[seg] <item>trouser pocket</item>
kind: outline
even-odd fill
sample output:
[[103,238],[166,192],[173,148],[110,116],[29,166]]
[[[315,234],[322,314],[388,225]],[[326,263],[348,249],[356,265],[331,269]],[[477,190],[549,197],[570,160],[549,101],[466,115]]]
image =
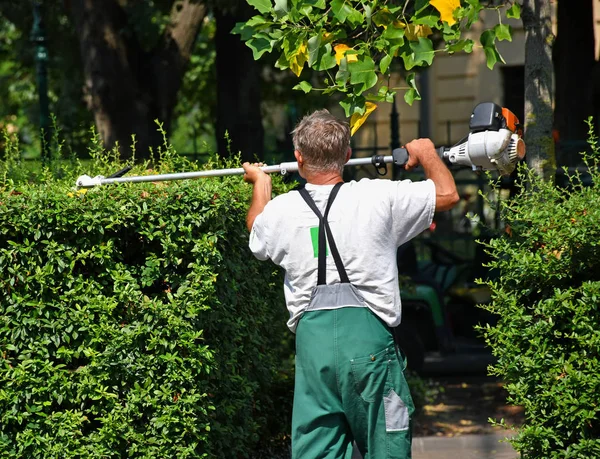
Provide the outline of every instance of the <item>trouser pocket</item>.
[[380,399],[386,383],[387,379],[388,361],[387,363],[388,348],[376,353],[363,357],[355,358],[350,361],[353,380],[356,389],[362,400],[368,403],[373,403]]

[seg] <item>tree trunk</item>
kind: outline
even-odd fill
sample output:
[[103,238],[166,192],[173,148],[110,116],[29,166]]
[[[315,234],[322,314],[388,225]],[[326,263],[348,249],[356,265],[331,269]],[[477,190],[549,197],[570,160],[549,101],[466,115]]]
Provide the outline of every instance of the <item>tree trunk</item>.
[[261,106],[261,83],[260,64],[254,60],[251,50],[241,41],[239,36],[230,33],[237,22],[241,22],[250,18],[253,12],[244,1],[241,5],[232,12],[219,12],[215,15],[217,24],[216,41],[217,55],[216,59],[217,81],[217,113],[216,128],[218,151],[221,156],[226,157],[241,152],[242,161],[248,161],[252,162],[263,156],[264,140],[264,130],[262,125]]
[[106,148],[112,148],[118,145],[123,158],[132,156],[132,134],[136,141],[135,153],[137,160],[149,157],[150,149],[155,149],[162,144],[162,137],[154,120],[164,123],[164,129],[168,132],[177,95],[190,55],[193,43],[206,12],[206,7],[193,0],[182,0],[175,2],[171,16],[171,21],[157,47],[149,52],[144,51],[131,29],[126,12],[117,0],[72,0],[71,10],[79,40],[84,69],[86,101],[94,115],[96,126]]
[[527,147],[527,163],[538,175],[546,180],[553,180],[556,170],[556,163],[553,136],[553,80],[552,45],[554,38],[552,31],[552,13],[550,0],[524,0],[522,11],[522,18],[526,36],[525,57],[525,140]]
[[[574,2],[559,1],[557,8],[557,36],[554,48],[556,86],[555,127],[561,143],[573,141],[586,141],[588,128],[584,121],[593,114],[593,105],[592,101],[593,85],[592,75],[595,63],[595,47],[593,13],[593,0],[579,0]],[[576,147],[571,154],[564,150],[558,153],[568,154],[568,156],[558,155],[557,160],[559,165],[575,166],[578,160]]]

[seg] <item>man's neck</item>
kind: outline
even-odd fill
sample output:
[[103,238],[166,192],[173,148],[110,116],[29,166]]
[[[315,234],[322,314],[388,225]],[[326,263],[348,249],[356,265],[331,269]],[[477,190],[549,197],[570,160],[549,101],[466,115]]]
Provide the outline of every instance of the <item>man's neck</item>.
[[333,185],[340,182],[343,182],[343,178],[340,174],[335,172],[329,173],[323,173],[311,174],[310,176],[306,177],[306,181],[311,184],[318,185]]

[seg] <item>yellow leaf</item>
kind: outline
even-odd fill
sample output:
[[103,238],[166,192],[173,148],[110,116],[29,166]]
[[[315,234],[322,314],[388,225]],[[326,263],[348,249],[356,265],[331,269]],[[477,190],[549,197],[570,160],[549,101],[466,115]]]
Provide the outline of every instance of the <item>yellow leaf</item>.
[[342,59],[345,57],[347,58],[347,62],[349,63],[358,61],[358,58],[356,54],[349,54],[346,56],[347,51],[353,49],[348,46],[344,44],[339,44],[335,46],[334,45],[336,63],[339,66]]
[[291,56],[289,62],[289,66],[292,71],[296,76],[300,76],[300,74],[304,66],[308,59],[307,44],[303,42],[298,48],[295,53]]
[[421,37],[425,38],[433,34],[432,30],[429,26],[425,25],[408,24],[408,25],[401,23],[400,26],[405,29],[405,37],[410,41],[417,41]]
[[354,135],[355,133],[362,125],[368,117],[378,106],[374,103],[370,102],[366,102],[366,108],[365,113],[361,115],[357,113],[354,113],[351,118],[350,123],[351,131],[351,135]]
[[430,4],[436,8],[440,13],[441,20],[447,22],[450,26],[456,23],[453,13],[456,9],[460,7],[460,0],[431,0]]

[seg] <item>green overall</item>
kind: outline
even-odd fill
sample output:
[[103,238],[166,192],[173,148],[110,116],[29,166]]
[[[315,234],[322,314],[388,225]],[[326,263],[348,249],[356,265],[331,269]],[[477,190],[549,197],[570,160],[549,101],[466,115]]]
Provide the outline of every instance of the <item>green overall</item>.
[[[351,459],[354,441],[365,459],[400,459],[411,458],[411,418],[414,407],[404,375],[404,359],[395,344],[390,328],[368,308],[355,286],[350,283],[327,222],[327,215],[342,183],[333,188],[323,217],[305,189],[299,191],[319,219],[318,282],[313,291],[310,304],[300,319],[296,332],[296,373],[292,428],[292,459]],[[330,251],[340,276],[340,283],[327,285],[325,277],[326,267],[326,233]]]

